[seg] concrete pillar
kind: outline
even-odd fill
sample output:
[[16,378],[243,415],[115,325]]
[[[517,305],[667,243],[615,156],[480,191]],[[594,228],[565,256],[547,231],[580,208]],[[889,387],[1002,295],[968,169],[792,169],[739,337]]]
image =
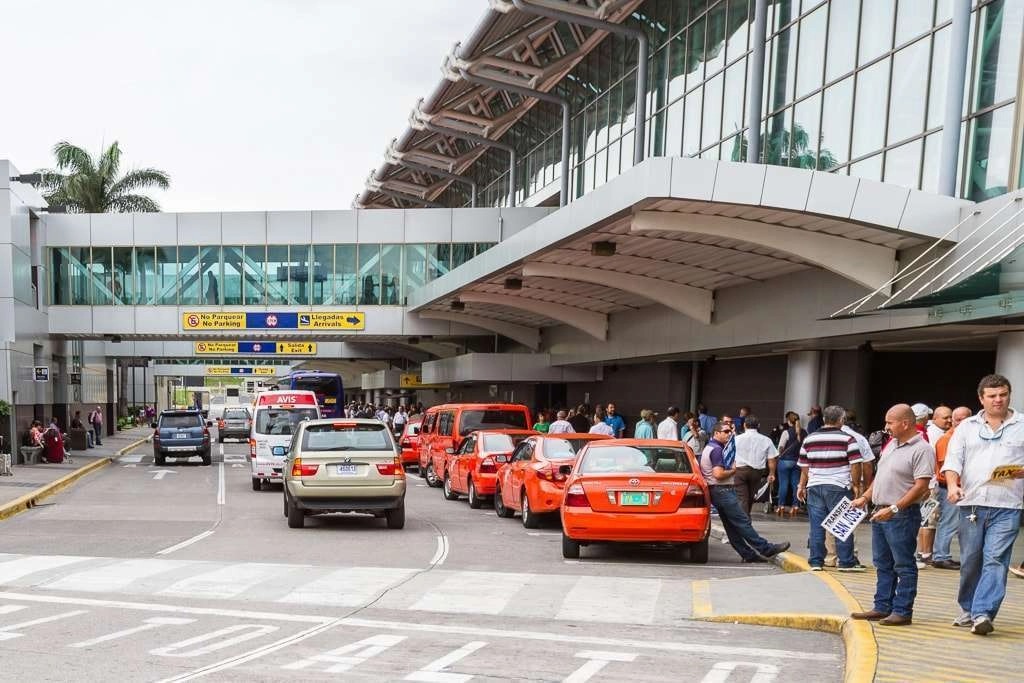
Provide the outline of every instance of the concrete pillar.
[[784,410],[792,410],[803,416],[812,405],[820,404],[819,392],[821,377],[821,352],[814,350],[810,351],[795,351],[788,354]]
[[696,414],[697,410],[697,405],[700,400],[700,389],[702,361],[691,361],[690,389],[689,396],[689,411]]
[[995,372],[1008,378],[1010,382],[1013,393],[1017,395],[1017,400],[1011,400],[1011,404],[1016,408],[1024,404],[1019,397],[1024,396],[1024,332],[1001,332],[997,338],[997,347],[995,367]]
[[946,95],[941,143],[938,190],[939,194],[956,197],[958,192],[956,185],[960,146],[960,136],[964,90],[967,82],[968,51],[970,32],[972,0],[955,0],[954,5],[948,52]]

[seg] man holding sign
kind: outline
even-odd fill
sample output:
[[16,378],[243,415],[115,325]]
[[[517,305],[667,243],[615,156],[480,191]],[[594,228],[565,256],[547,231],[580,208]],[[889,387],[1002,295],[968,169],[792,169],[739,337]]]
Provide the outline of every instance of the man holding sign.
[[917,431],[914,412],[908,404],[897,404],[885,414],[885,429],[892,437],[880,455],[875,477],[870,487],[850,504],[861,509],[873,502],[872,529],[872,558],[877,574],[873,610],[850,614],[853,619],[877,620],[883,626],[911,625],[919,571],[914,557],[921,520],[920,500],[926,495],[934,473],[935,455],[933,449]]
[[986,635],[994,630],[993,622],[1005,597],[1007,576],[1014,542],[1018,534],[1024,490],[1024,422],[1019,412],[1010,408],[1010,383],[1005,376],[993,374],[982,378],[977,389],[983,411],[961,422],[951,438],[942,470],[946,475],[949,502],[958,504],[960,515],[961,572],[958,599],[962,612],[952,625],[970,628],[973,634]]

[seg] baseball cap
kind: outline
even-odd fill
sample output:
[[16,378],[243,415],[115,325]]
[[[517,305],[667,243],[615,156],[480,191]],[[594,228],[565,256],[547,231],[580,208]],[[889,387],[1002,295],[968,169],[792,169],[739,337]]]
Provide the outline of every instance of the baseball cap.
[[911,406],[911,408],[915,416],[915,418],[919,419],[930,416],[933,413],[932,409],[925,404],[921,403],[916,403]]

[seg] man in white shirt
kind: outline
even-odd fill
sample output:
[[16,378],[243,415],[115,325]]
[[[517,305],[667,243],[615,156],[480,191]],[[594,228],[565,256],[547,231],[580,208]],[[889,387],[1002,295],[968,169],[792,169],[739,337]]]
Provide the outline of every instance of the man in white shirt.
[[757,492],[761,486],[763,479],[767,475],[769,483],[775,482],[777,450],[769,437],[759,433],[759,420],[755,415],[749,414],[744,417],[744,432],[735,436],[736,457],[735,461],[736,471],[734,478],[740,505],[749,516]]
[[658,424],[657,431],[657,438],[660,440],[669,440],[676,441],[680,440],[680,429],[677,418],[679,411],[676,406],[669,406],[667,410],[667,417]]
[[593,424],[589,431],[592,434],[600,434],[610,436],[614,436],[614,432],[611,426],[604,422],[596,412],[592,419]]
[[567,421],[567,416],[568,414],[566,410],[560,410],[557,414],[557,419],[553,422],[550,425],[547,433],[551,434],[568,433],[573,433],[574,429],[571,423]]
[[982,411],[960,423],[951,437],[942,469],[946,476],[949,501],[958,505],[960,514],[959,536],[961,552],[960,583],[957,600],[963,613],[953,622],[953,626],[970,627],[973,634],[986,635],[994,630],[993,622],[1005,597],[1007,576],[1013,545],[1019,531],[1024,490],[1024,421],[1019,412],[1010,407],[1011,384],[1004,376],[992,374],[982,378],[977,389]]

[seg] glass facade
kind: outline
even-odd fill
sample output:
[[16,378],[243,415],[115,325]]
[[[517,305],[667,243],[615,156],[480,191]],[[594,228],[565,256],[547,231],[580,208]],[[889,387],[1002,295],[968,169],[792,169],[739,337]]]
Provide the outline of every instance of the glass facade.
[[[936,192],[953,0],[769,0],[761,126],[762,162],[848,174]],[[746,116],[754,0],[646,0],[626,22],[646,31],[650,39],[647,156],[682,156],[745,161],[747,148]],[[1020,87],[1021,37],[1024,30],[1024,0],[981,0],[973,5],[961,141],[959,193],[977,201],[1003,193],[1011,187],[1016,107]],[[577,198],[632,166],[636,44],[620,36],[609,35],[555,88],[572,102],[571,190]],[[521,151],[517,185],[518,202],[559,180],[560,113],[556,106],[539,103],[502,138]],[[507,154],[491,148],[468,171],[481,184],[480,205],[502,206],[507,198]],[[469,206],[466,189],[452,185],[441,200],[450,206]]]
[[403,305],[408,292],[431,281],[493,246],[493,243],[442,243],[438,244],[335,244],[145,247],[56,247],[49,250],[51,280],[49,301],[51,305],[177,305],[188,306],[287,305],[298,306]]

